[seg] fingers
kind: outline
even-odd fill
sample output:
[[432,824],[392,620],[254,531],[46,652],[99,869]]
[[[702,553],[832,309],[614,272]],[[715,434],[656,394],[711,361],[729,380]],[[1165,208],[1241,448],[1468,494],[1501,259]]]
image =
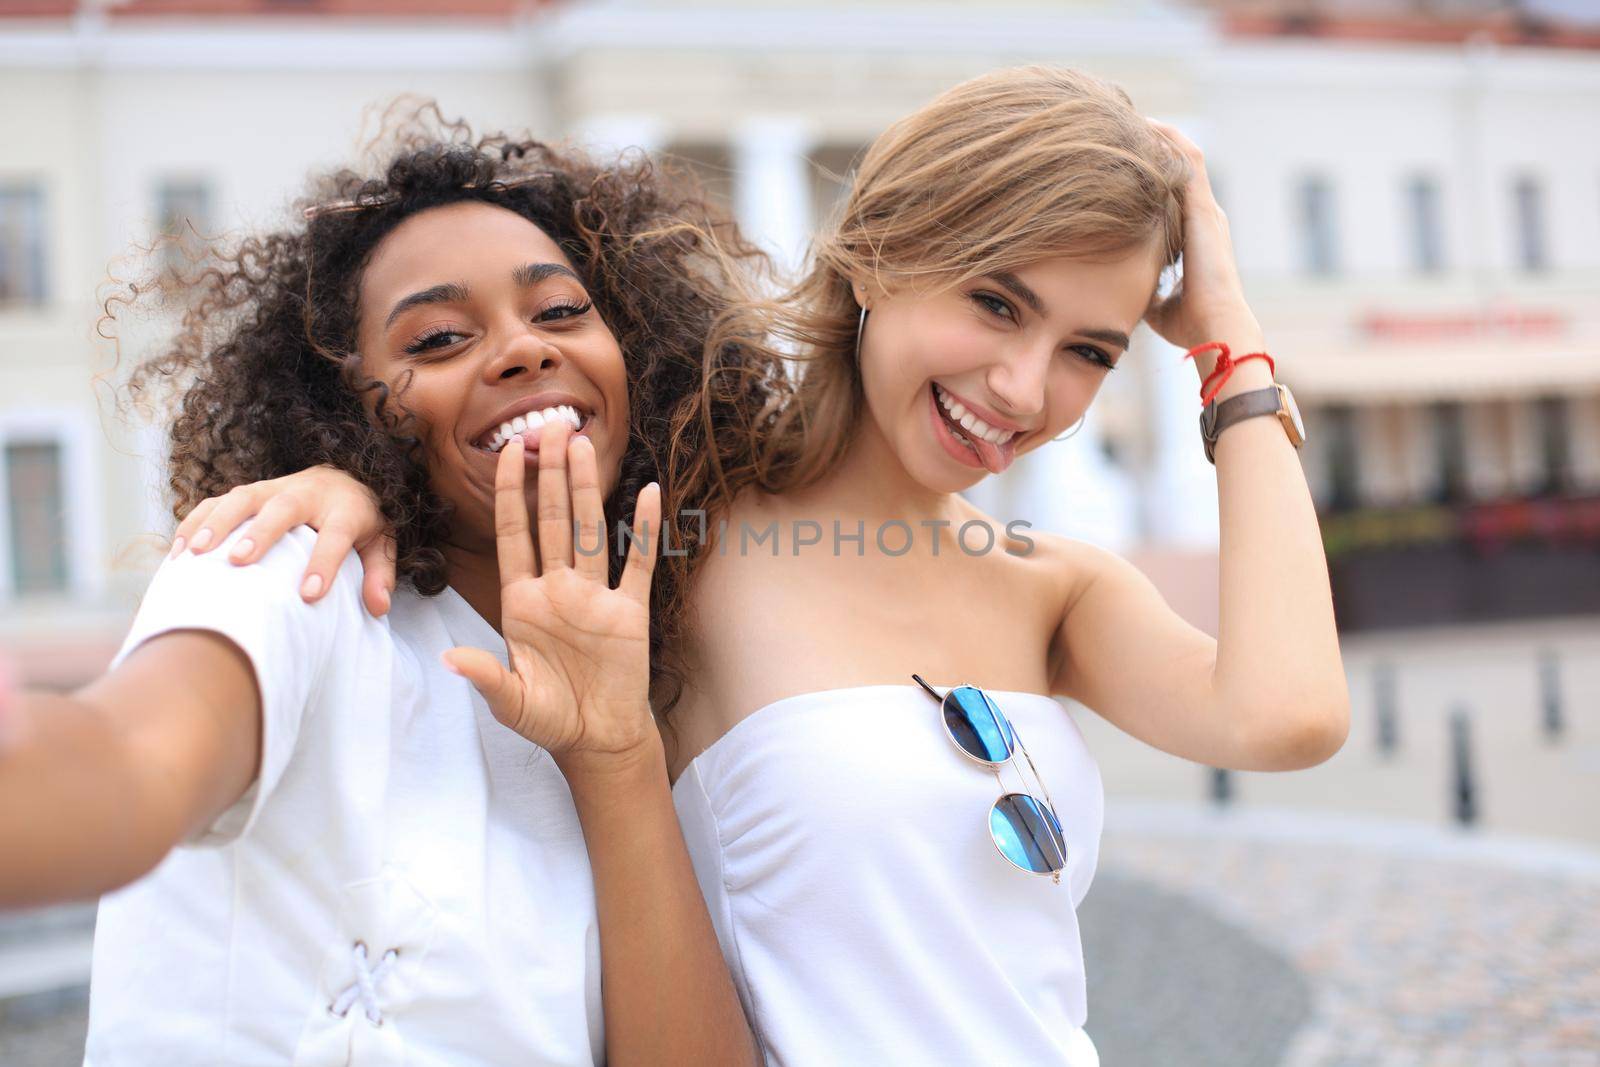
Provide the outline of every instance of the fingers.
[[[237,541],[229,553],[230,561],[240,565],[256,562],[290,529],[306,521],[306,508],[297,496],[285,492],[268,499],[260,508],[250,523],[246,536]],[[218,520],[213,519],[207,527],[215,525]]]
[[524,493],[524,448],[520,435],[514,435],[501,450],[496,472],[495,495],[495,526],[498,561],[502,585],[535,576],[535,563]]
[[230,490],[219,498],[203,522],[188,540],[189,549],[196,554],[207,552],[220,544],[245,521],[258,512],[261,505],[258,495],[259,488],[268,483],[256,483],[246,486],[240,486]]
[[542,573],[572,567],[571,505],[567,468],[570,428],[563,418],[551,417],[541,427],[538,484],[536,490],[536,504],[538,516],[539,556]]
[[386,534],[373,539],[358,549],[364,572],[363,589],[362,594],[364,603],[371,614],[376,617],[386,614],[391,605],[391,594],[396,585],[396,566],[397,552],[395,538]]
[[303,599],[308,602],[315,602],[330,588],[335,575],[354,546],[355,535],[352,529],[340,523],[329,523],[320,529],[303,577],[300,591]]
[[633,539],[618,589],[642,604],[648,605],[652,575],[661,538],[661,507],[660,488],[657,482],[650,482],[640,493],[636,502],[633,527]]
[[582,435],[572,438],[569,455],[572,504],[577,527],[577,537],[575,547],[575,568],[583,577],[603,582],[608,581],[607,537],[602,494],[599,483],[596,455],[593,442]]
[[208,518],[220,498],[215,497],[205,499],[195,506],[175,530],[173,542],[168,558],[175,558],[186,548],[196,533]]
[[466,647],[455,647],[442,654],[441,661],[451,671],[466,678],[484,697],[489,708],[499,722],[513,729],[520,723],[522,690],[519,682],[499,661],[492,653],[481,649]]

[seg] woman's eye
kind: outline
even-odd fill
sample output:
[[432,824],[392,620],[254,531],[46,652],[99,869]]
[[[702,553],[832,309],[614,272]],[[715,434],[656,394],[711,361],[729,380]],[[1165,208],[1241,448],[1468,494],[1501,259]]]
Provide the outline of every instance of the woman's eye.
[[578,317],[588,312],[593,307],[592,302],[565,301],[547,307],[541,310],[536,321],[546,322]]
[[1106,353],[1099,349],[1088,345],[1071,346],[1071,350],[1080,355],[1093,364],[1108,370],[1115,369],[1115,363]]
[[446,347],[453,343],[452,338],[460,338],[466,335],[449,328],[439,328],[427,332],[417,338],[405,347],[406,352],[413,355],[425,353]]
[[985,292],[977,292],[971,295],[973,299],[993,314],[1011,320],[1015,320],[1015,313],[1008,303],[995,295]]

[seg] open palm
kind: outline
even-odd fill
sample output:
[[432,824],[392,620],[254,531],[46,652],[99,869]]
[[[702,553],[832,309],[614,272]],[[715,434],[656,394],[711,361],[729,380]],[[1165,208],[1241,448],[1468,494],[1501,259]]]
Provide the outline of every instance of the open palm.
[[[496,474],[495,524],[501,585],[501,628],[509,656],[509,671],[487,650],[452,648],[446,662],[476,685],[499,721],[556,756],[602,756],[637,752],[657,739],[649,705],[648,604],[659,529],[660,491],[654,483],[642,490],[636,503],[633,540],[618,587],[610,588],[607,569],[608,543],[593,444],[587,437],[573,437],[562,420],[552,420],[541,429],[537,494],[538,553],[536,558],[524,492],[524,447],[519,436],[503,446]],[[579,538],[574,542],[574,516]]]

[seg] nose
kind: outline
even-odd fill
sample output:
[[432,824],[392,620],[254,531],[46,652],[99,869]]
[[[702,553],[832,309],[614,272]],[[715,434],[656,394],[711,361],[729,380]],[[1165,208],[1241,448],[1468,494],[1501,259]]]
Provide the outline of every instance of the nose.
[[1045,389],[1052,353],[1041,349],[1031,349],[992,364],[986,376],[986,383],[997,403],[998,413],[1022,423],[1032,422],[1044,409]]
[[483,367],[483,379],[486,384],[493,384],[528,374],[536,375],[559,366],[563,358],[559,348],[548,339],[533,331],[523,330],[510,338]]

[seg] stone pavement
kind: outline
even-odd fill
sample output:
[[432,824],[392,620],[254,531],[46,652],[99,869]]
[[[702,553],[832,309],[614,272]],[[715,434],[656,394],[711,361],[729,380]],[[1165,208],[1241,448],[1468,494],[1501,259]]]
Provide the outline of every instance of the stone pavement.
[[[1285,1067],[1523,1067],[1600,1065],[1600,853],[1580,848],[1473,835],[1432,827],[1278,812],[1230,812],[1221,816],[1200,808],[1113,803],[1102,848],[1102,873],[1081,910],[1090,983],[1090,1030],[1108,1067],[1281,1064]],[[1151,921],[1150,894],[1164,894],[1169,909]],[[1210,1016],[1195,1013],[1201,1001],[1218,1004]]]

